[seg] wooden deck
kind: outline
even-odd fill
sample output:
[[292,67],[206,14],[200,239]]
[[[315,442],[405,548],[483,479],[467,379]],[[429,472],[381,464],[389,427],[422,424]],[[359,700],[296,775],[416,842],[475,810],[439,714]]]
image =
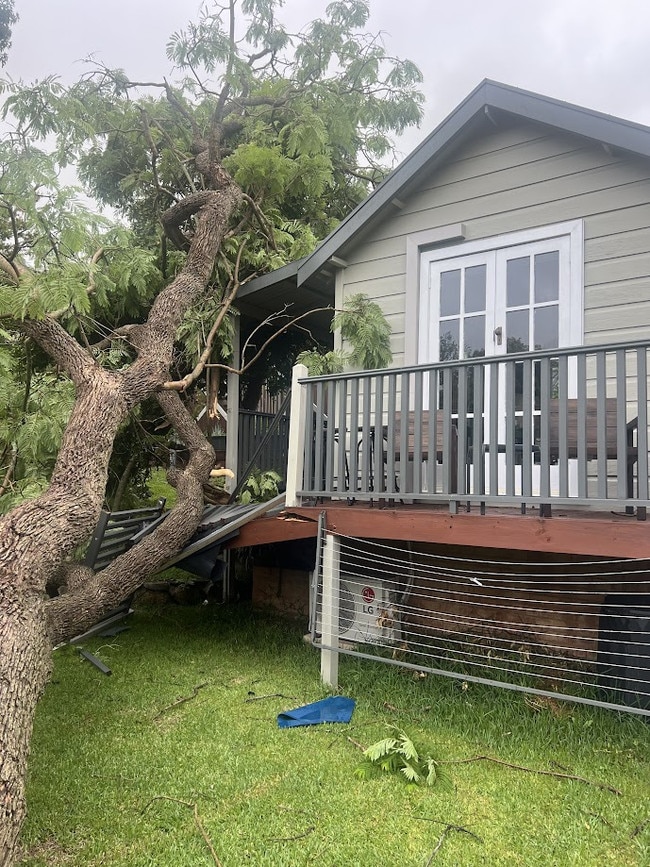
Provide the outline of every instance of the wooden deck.
[[359,538],[397,540],[455,546],[514,550],[585,556],[623,558],[650,558],[650,522],[636,520],[635,516],[618,513],[556,508],[551,518],[540,517],[538,509],[531,509],[523,516],[518,509],[492,508],[482,515],[478,508],[452,515],[447,507],[439,505],[396,505],[389,507],[361,502],[346,505],[339,500],[330,500],[317,505],[289,508],[276,517],[259,518],[242,527],[239,536],[228,543],[227,547],[238,548],[316,537],[318,517],[324,511],[327,529]]

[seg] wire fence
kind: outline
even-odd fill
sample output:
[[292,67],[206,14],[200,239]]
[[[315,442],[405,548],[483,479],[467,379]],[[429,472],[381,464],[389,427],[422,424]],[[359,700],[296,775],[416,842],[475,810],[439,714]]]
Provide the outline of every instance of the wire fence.
[[[370,658],[415,669],[556,698],[614,708],[650,716],[650,561],[642,560],[529,561],[474,559],[443,555],[421,546],[370,542],[336,533],[339,569],[328,598],[323,598],[323,544],[312,588],[312,640],[324,649]],[[323,609],[327,607],[339,631],[323,635]]]

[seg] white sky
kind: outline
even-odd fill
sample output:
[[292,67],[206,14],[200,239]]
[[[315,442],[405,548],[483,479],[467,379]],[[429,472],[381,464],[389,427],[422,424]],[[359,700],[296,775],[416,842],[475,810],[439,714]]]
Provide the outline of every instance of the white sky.
[[[433,0],[370,0],[371,14],[368,31],[383,31],[388,52],[415,61],[423,72],[427,111],[421,129],[407,133],[398,145],[405,154],[437,125],[483,78],[489,78],[650,125],[650,5],[647,0],[458,0],[452,3]],[[110,67],[122,67],[132,79],[160,80],[169,70],[164,48],[170,34],[197,16],[198,0],[15,0],[20,20],[14,29],[13,43],[5,73],[29,81],[53,72],[68,80],[82,73],[82,59],[91,54]],[[297,29],[323,12],[328,0],[286,0],[280,16],[290,29]]]

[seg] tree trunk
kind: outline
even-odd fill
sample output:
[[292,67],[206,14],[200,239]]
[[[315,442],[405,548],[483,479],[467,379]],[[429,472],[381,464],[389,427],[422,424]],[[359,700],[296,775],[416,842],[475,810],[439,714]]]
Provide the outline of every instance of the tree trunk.
[[14,587],[5,585],[0,590],[0,697],[0,743],[2,747],[0,754],[0,867],[13,864],[19,832],[25,815],[25,801],[24,794],[26,765],[36,705],[50,674],[51,658],[51,645],[46,633],[43,599],[32,593],[26,597],[16,592]]
[[168,379],[176,330],[186,311],[206,291],[223,235],[242,194],[232,181],[219,190],[201,192],[194,207],[186,202],[172,207],[170,221],[194,215],[194,233],[184,267],[175,280],[156,297],[147,321],[132,332],[139,357],[124,374],[107,371],[53,319],[24,322],[24,329],[69,374],[76,387],[76,398],[48,490],[36,499],[22,504],[0,521],[0,867],[8,867],[15,863],[17,842],[25,812],[24,779],[35,708],[50,673],[51,649],[97,621],[179,551],[196,530],[203,512],[202,487],[214,462],[214,452],[175,392],[159,393],[159,403],[190,450],[191,458],[177,480],[178,502],[161,527],[98,574],[77,568],[66,593],[47,602],[44,589],[66,570],[66,561],[89,536],[97,522],[103,503],[112,444],[120,424],[135,405],[158,391]]

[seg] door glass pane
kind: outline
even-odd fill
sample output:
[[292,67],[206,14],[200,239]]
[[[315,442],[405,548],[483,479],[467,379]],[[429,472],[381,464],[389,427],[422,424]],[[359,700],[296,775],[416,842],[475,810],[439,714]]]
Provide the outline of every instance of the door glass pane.
[[460,290],[461,270],[453,270],[440,273],[440,316],[451,316],[460,314]]
[[535,302],[538,303],[558,300],[559,296],[559,250],[548,252],[535,255],[534,260],[535,290]]
[[485,355],[485,315],[466,317],[464,324],[464,347],[463,358],[481,357]]
[[468,313],[482,311],[486,310],[486,266],[483,264],[465,268],[465,312]]
[[529,351],[529,311],[527,310],[508,311],[506,314],[506,335],[507,341],[506,348],[508,353]]
[[551,305],[551,306],[536,308],[534,312],[534,345],[535,349],[544,349],[557,348],[559,344],[558,325],[558,305]]
[[439,357],[441,361],[451,360],[459,358],[459,344],[460,342],[459,319],[451,319],[440,323],[440,341],[439,346],[440,352]]
[[526,305],[529,303],[530,291],[530,258],[528,256],[519,258],[507,260],[506,281],[506,301],[507,307],[513,307]]

